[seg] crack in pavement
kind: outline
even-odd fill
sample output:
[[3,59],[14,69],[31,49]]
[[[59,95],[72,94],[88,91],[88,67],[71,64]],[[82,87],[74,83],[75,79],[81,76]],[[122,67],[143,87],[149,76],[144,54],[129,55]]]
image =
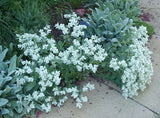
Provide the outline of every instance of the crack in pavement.
[[159,38],[160,34],[155,33],[154,36],[158,36]]
[[[138,104],[141,106],[142,106],[150,111],[155,114],[159,116],[160,114],[160,113],[157,112],[153,110],[147,106],[141,103],[137,100],[133,98],[128,97],[130,98],[129,99]],[[122,94],[120,90],[117,89],[106,83],[102,83],[105,85],[110,88],[111,88],[115,91],[120,94]]]

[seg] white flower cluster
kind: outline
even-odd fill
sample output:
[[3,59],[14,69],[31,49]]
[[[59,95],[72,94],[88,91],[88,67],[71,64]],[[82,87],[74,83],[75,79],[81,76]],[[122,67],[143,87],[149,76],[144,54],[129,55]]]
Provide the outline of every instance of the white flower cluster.
[[[70,88],[66,88],[63,90],[61,91],[57,89],[59,88],[55,88],[53,89],[55,97],[57,95],[64,95],[68,93],[69,94],[71,94],[71,97],[75,99],[77,103],[76,102],[76,106],[79,108],[82,108],[82,104],[83,102],[87,102],[88,101],[87,96],[84,96],[80,95],[80,89],[79,91],[77,87],[72,87]],[[69,97],[65,96],[63,98],[58,100],[58,102],[55,98],[55,101],[54,99],[52,103],[53,105],[57,105],[59,107],[63,105],[63,104],[68,98]],[[94,89],[94,85],[89,83],[88,84],[83,86],[82,91],[83,92],[88,92],[89,89],[90,91]]]
[[[64,19],[65,18],[69,19],[69,23],[65,26],[66,25],[57,23],[55,26],[56,29],[62,30],[62,33],[65,35],[71,33],[71,35],[72,36],[78,38],[76,37],[84,36],[83,28],[84,29],[88,28],[84,25],[79,25],[79,23],[80,17],[76,16],[78,15],[73,12],[72,14],[68,14],[64,15]],[[73,29],[72,33],[71,31],[71,27]]]
[[[80,17],[76,16],[78,15],[73,12],[72,14],[68,14],[64,15],[64,18],[69,19],[69,23],[65,26],[66,25],[57,23],[55,26],[56,29],[62,30],[62,33],[65,35],[71,33],[71,36],[75,37],[76,38],[81,37],[79,36],[84,36],[83,28],[84,29],[88,28],[84,25],[79,25],[79,23]],[[71,32],[71,28],[73,31]]]
[[122,76],[122,81],[124,84],[123,88],[122,86],[123,95],[125,98],[130,97],[137,95],[138,95],[137,91],[140,89],[142,91],[146,88],[146,84],[150,84],[151,82],[151,77],[153,73],[153,69],[151,61],[151,55],[150,57],[151,51],[144,45],[147,43],[148,39],[147,30],[146,32],[146,27],[142,26],[138,29],[134,27],[135,28],[131,28],[134,29],[133,32],[133,39],[132,37],[133,44],[129,46],[129,52],[133,53],[133,55],[130,59],[128,63],[129,67],[124,70],[124,74]]
[[[25,106],[27,110],[27,112],[29,112],[33,109],[35,108],[36,104],[34,103],[35,99],[37,101],[41,101],[42,98],[43,100],[45,96],[43,92],[38,91],[34,91],[31,96],[31,94],[25,96],[24,99],[25,101],[29,103],[27,107],[27,105]],[[45,104],[47,105],[43,104],[42,105],[42,109],[46,111],[47,112],[49,112],[51,109],[51,104],[47,103]],[[52,97],[48,97],[48,98],[45,99],[47,100],[52,99],[50,98]],[[48,100],[47,102],[49,102]]]
[[[123,61],[123,65],[122,63],[122,61],[118,61],[118,60],[113,58],[110,63],[110,67],[114,69],[115,71],[120,69],[119,63],[121,63],[123,66],[124,73],[122,75],[121,79],[123,84],[122,89],[122,94],[125,98],[130,97],[132,97],[138,95],[138,92],[136,91],[140,90],[142,91],[146,88],[146,84],[150,84],[151,82],[151,77],[153,73],[153,69],[151,61],[151,55],[150,57],[151,52],[149,50],[145,45],[147,43],[148,39],[148,37],[146,29],[144,26],[140,26],[138,30],[136,27],[132,27],[131,29],[132,31],[131,36],[132,34],[132,40],[133,44],[130,45],[128,51],[132,56],[124,61]],[[127,65],[126,63],[127,61]]]
[[95,73],[97,71],[98,65],[96,64],[89,63],[89,65],[87,61],[88,59],[87,57],[94,59],[95,62],[101,62],[106,58],[107,54],[103,48],[102,49],[101,45],[95,43],[99,40],[101,40],[98,37],[94,36],[93,35],[91,39],[86,38],[85,40],[84,38],[84,42],[82,45],[78,40],[74,40],[73,43],[73,45],[68,48],[63,52],[60,52],[59,55],[60,59],[66,64],[69,65],[67,64],[72,64],[76,66],[78,71],[81,71],[90,70]]
[[[22,87],[29,86],[36,82],[38,87],[33,94],[29,94],[25,96],[24,100],[28,102],[27,111],[29,112],[36,107],[36,103],[43,103],[40,108],[48,113],[51,109],[51,103],[60,107],[68,99],[67,94],[70,93],[71,95],[77,102],[76,107],[81,108],[83,102],[87,102],[87,97],[82,96],[80,92],[86,92],[89,90],[93,90],[94,86],[89,83],[83,87],[82,91],[78,89],[79,88],[75,86],[70,88],[60,86],[61,81],[66,78],[61,78],[61,71],[57,70],[58,62],[63,62],[60,64],[68,65],[72,64],[76,67],[78,71],[83,71],[90,70],[95,73],[97,71],[98,65],[101,62],[106,58],[107,54],[101,45],[96,44],[100,42],[100,40],[97,36],[93,36],[89,39],[81,39],[84,34],[83,30],[87,27],[79,24],[79,18],[74,12],[73,14],[69,14],[65,15],[65,18],[69,18],[69,22],[67,26],[63,24],[56,24],[56,28],[62,30],[64,35],[70,35],[74,39],[70,46],[66,50],[62,51],[57,48],[56,41],[52,38],[48,38],[48,35],[51,31],[50,26],[47,26],[40,30],[38,34],[30,34],[26,33],[22,35],[17,35],[20,43],[18,46],[20,49],[24,50],[24,55],[28,57],[29,60],[22,60],[23,67],[16,71],[17,80],[17,84]],[[48,90],[52,95],[48,95]],[[73,30],[72,32],[71,27]]]
[[[97,44],[98,43],[102,40],[96,36],[92,36],[91,39],[85,38],[87,39],[84,39],[83,43],[81,43],[82,41],[77,40],[76,38],[82,36],[84,36],[84,31],[82,30],[88,28],[84,25],[79,25],[79,23],[80,17],[78,17],[75,13],[71,14],[68,14],[64,15],[64,17],[69,19],[69,21],[68,25],[61,24],[57,23],[55,26],[57,29],[62,30],[63,33],[64,35],[69,33],[71,32],[71,35],[74,39],[75,38],[73,41],[73,45],[72,45],[69,47],[64,51],[59,53],[59,56],[60,58],[63,62],[64,63],[68,65],[71,64],[75,65],[77,67],[78,71],[81,71],[90,70],[95,73],[97,71],[98,65],[96,64],[93,65],[93,64],[87,62],[88,58],[86,57],[93,58],[96,63],[96,61],[100,62],[104,61],[105,57],[106,59],[107,54],[105,50],[105,49],[102,48],[101,45]],[[64,33],[64,32],[68,31],[68,33]],[[73,30],[72,33],[71,30],[72,30]]]
[[116,71],[120,69],[121,68],[126,68],[127,66],[127,64],[125,60],[120,61],[119,62],[117,58],[112,58],[112,61],[111,59],[109,67],[114,69],[114,71]]

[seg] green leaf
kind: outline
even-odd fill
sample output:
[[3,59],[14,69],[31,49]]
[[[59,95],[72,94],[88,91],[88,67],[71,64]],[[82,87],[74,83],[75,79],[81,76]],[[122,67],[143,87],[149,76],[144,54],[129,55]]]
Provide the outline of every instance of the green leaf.
[[113,43],[119,42],[117,38],[114,38],[110,41]]
[[33,89],[34,87],[35,85],[36,87],[36,82],[34,80],[34,82],[27,84],[24,88],[25,91],[27,92]]
[[1,111],[1,115],[8,114],[9,112],[9,110],[5,108],[4,107]]
[[2,46],[0,44],[0,53],[2,53]]
[[4,80],[3,76],[4,75],[0,74],[0,89]]
[[16,67],[16,59],[17,59],[16,55],[12,57],[10,61],[10,65],[8,71],[8,75],[10,75],[15,71]]
[[8,100],[3,98],[0,98],[0,107],[6,105],[8,102]]
[[17,92],[21,91],[22,88],[19,86],[18,87],[14,87],[12,90],[14,94],[19,93]]
[[10,43],[9,47],[9,51],[12,52],[13,52],[13,43]]
[[35,107],[39,110],[43,111],[42,107],[40,106],[42,105],[36,104]]
[[16,106],[17,104],[16,110],[19,114],[20,113],[23,111],[22,103],[19,101],[17,101]]
[[8,50],[9,49],[5,49],[0,55],[0,61],[1,63],[4,59]]
[[8,94],[11,90],[11,88],[9,87],[7,88],[5,88],[3,92],[3,96],[4,95]]
[[6,76],[5,79],[6,83],[7,82],[13,79],[13,77],[11,76]]
[[102,62],[101,66],[104,67],[106,66],[106,62]]
[[61,46],[62,46],[63,42],[62,44],[62,41],[58,41],[58,45]]
[[[12,106],[12,108],[14,108],[18,113],[22,113],[23,111],[22,103],[19,101],[10,101],[10,102]],[[15,113],[14,114],[15,116]],[[17,113],[17,115],[18,115],[18,114]],[[16,116],[16,118],[17,118],[17,117]]]
[[18,57],[17,58],[17,67],[19,67],[21,58],[23,57],[23,54],[22,54]]
[[13,109],[9,108],[8,111],[9,109],[9,114],[8,115],[12,117],[13,117],[14,113],[13,115]]
[[0,62],[0,71],[6,71],[8,67],[8,65],[6,63],[2,62]]
[[1,89],[0,92],[0,97],[2,95],[3,91]]

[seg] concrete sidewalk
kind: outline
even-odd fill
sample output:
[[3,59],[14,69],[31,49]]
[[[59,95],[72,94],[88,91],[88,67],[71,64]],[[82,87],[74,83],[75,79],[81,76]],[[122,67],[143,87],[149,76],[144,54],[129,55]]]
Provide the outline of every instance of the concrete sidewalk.
[[92,78],[91,83],[95,84],[95,90],[86,94],[88,97],[89,101],[86,103],[84,103],[82,109],[79,110],[75,105],[74,101],[71,99],[66,102],[64,106],[60,108],[54,107],[53,107],[51,112],[48,114],[44,114],[46,113],[41,114],[40,118],[158,118],[157,114],[160,114],[160,5],[159,0],[141,0],[141,5],[143,9],[144,13],[148,14],[148,19],[149,19],[148,23],[154,26],[155,30],[155,34],[153,36],[150,40],[148,46],[153,53],[152,56],[152,60],[154,68],[154,74],[152,77],[152,82],[151,86],[147,87],[143,93],[139,93],[139,96],[135,97],[136,98],[126,100],[122,97],[120,92],[115,85],[114,85],[110,83],[106,83],[102,84],[93,79]]
[[[108,87],[108,84],[101,84],[96,81],[97,80],[92,80],[91,84],[92,83],[95,84],[95,90],[86,94],[88,97],[89,101],[86,103],[84,103],[82,109],[79,109],[75,107],[75,103],[71,98],[70,100],[66,102],[64,106],[60,108],[54,108],[51,110],[53,111],[48,114],[43,114],[39,117],[42,118],[155,118],[155,114],[150,110],[140,104],[135,102],[135,101],[130,99],[126,100],[121,96],[121,93],[110,87]],[[111,85],[110,83],[109,86]]]

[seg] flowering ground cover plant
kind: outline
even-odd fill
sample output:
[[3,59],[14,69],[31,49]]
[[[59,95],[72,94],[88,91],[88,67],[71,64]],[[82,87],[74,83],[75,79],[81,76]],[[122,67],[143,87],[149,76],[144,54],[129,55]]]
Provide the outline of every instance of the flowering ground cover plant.
[[151,77],[153,73],[153,70],[151,60],[151,55],[150,57],[151,51],[144,45],[147,43],[148,39],[147,30],[146,32],[146,27],[141,26],[138,30],[136,27],[132,27],[131,32],[131,37],[132,44],[129,45],[127,50],[124,51],[124,55],[129,56],[127,57],[126,57],[122,60],[116,59],[118,58],[113,58],[111,59],[109,67],[113,69],[116,73],[121,73],[121,78],[118,79],[121,79],[122,89],[122,94],[125,98],[130,97],[132,97],[138,95],[138,90],[144,91],[145,87],[146,89],[146,84],[150,84],[151,82]]
[[82,105],[82,102],[87,102],[87,97],[81,93],[94,89],[94,85],[90,84],[84,85],[81,90],[78,86],[74,84],[77,80],[82,79],[87,76],[89,72],[95,73],[100,63],[106,58],[107,54],[105,50],[102,46],[98,44],[101,40],[96,36],[92,36],[90,39],[88,38],[83,39],[84,35],[84,30],[87,27],[83,25],[79,25],[80,18],[74,13],[72,14],[66,14],[64,17],[68,19],[69,23],[67,25],[56,23],[55,27],[63,32],[63,38],[62,42],[57,44],[53,38],[49,37],[50,30],[50,26],[47,26],[40,30],[38,35],[37,33],[33,34],[26,33],[21,35],[17,34],[20,44],[17,46],[24,51],[24,55],[29,58],[26,60],[22,60],[23,67],[18,69],[16,72],[17,80],[17,85],[23,88],[23,92],[25,93],[24,101],[28,103],[26,107],[28,113],[36,108],[48,112],[51,110],[51,104],[53,104],[60,107],[64,102],[68,99],[67,94],[71,94],[71,96],[77,101],[76,106],[81,109]]
[[[122,95],[126,98],[131,97],[138,95],[138,90],[142,90],[142,91],[146,88],[146,84],[150,84],[151,80],[151,75],[153,74],[153,70],[151,60],[151,55],[150,57],[151,52],[149,50],[146,46],[148,40],[148,36],[146,27],[142,26],[139,26],[139,28],[134,27],[134,22],[139,18],[135,18],[138,16],[140,10],[138,7],[134,7],[134,4],[137,4],[137,1],[135,1],[127,0],[124,6],[124,1],[116,0],[111,0],[112,2],[107,1],[102,4],[98,4],[98,8],[94,10],[92,10],[92,14],[88,15],[88,19],[84,19],[91,24],[90,25],[90,26],[87,30],[87,36],[94,34],[98,35],[101,39],[101,43],[108,53],[108,55],[104,62],[102,63],[101,67],[98,71],[98,74],[94,74],[97,76],[98,75],[105,79],[113,81],[115,83],[120,86],[122,91]],[[134,9],[132,14],[132,18],[129,14],[128,9],[133,8],[126,5],[131,6],[133,5]]]

